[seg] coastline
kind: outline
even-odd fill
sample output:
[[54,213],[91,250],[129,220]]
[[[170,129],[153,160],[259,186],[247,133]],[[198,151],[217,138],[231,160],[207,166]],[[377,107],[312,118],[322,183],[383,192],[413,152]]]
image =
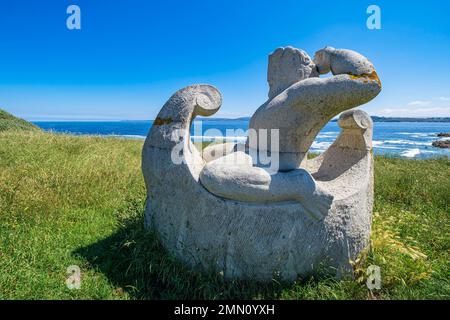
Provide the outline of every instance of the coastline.
[[[431,142],[438,140],[437,133],[450,131],[450,123],[434,122],[422,122],[418,123],[404,122],[375,122],[373,144],[375,155],[398,156],[406,158],[421,159],[444,156],[450,158],[450,150],[433,147]],[[108,137],[119,137],[127,139],[145,139],[153,121],[109,121],[105,122],[99,121],[80,122],[76,121],[43,121],[45,122],[33,122],[43,129],[49,131],[78,135],[96,135]],[[247,121],[242,119],[238,120],[195,120],[191,133],[192,142],[213,142],[217,141],[238,142],[243,143],[246,139]],[[311,152],[320,153],[328,148],[340,132],[336,122],[330,122],[323,129],[316,138],[311,148]],[[440,139],[450,139],[449,137]]]

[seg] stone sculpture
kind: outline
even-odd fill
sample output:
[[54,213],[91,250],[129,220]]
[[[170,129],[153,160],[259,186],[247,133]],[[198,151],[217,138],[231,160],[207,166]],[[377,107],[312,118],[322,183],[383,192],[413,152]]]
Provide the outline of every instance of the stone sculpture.
[[[351,272],[351,263],[369,243],[373,194],[372,121],[364,111],[352,109],[373,99],[381,91],[381,83],[372,64],[363,56],[353,51],[328,47],[317,52],[313,61],[303,50],[287,47],[277,49],[269,58],[268,80],[270,88],[268,101],[257,110],[250,121],[250,129],[257,131],[265,130],[270,135],[273,129],[278,130],[278,140],[268,138],[269,143],[261,145],[249,139],[246,145],[240,148],[234,143],[212,145],[200,153],[190,140],[190,125],[196,116],[211,116],[221,107],[221,96],[218,90],[208,85],[195,85],[179,90],[163,106],[148,135],[143,148],[142,168],[147,189],[146,225],[156,230],[166,249],[190,266],[223,273],[226,278],[256,279],[266,281],[278,276],[284,280],[292,280],[322,270],[333,271],[337,276]],[[342,111],[338,123],[342,131],[333,144],[320,156],[310,160],[306,157],[309,148],[323,126]],[[262,151],[279,155],[279,169],[271,173],[256,156]],[[333,76],[326,78],[318,77],[330,71]]]

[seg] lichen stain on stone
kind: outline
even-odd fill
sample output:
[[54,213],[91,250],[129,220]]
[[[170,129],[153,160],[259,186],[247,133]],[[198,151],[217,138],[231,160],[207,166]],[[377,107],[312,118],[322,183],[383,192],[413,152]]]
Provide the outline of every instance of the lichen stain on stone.
[[373,73],[367,74],[356,75],[352,74],[348,74],[351,79],[354,80],[360,80],[364,82],[364,83],[368,83],[370,79],[370,81],[376,81],[380,87],[382,86],[381,81],[378,76],[376,72],[376,71],[371,72]]
[[157,125],[157,126],[161,125],[165,125],[169,124],[173,122],[172,118],[168,117],[170,118],[160,118],[158,117],[154,120],[153,125]]

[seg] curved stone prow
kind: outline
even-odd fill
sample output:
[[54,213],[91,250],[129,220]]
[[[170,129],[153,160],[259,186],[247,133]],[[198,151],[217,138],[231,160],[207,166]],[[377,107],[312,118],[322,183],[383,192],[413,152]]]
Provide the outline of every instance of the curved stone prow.
[[222,99],[220,92],[212,86],[200,84],[186,87],[176,92],[164,105],[160,111],[151,128],[147,141],[148,145],[163,148],[172,148],[183,139],[189,138],[189,130],[192,122],[196,116],[209,116],[217,112],[221,105]]
[[[163,161],[175,163],[184,162],[193,175],[194,178],[198,179],[198,175],[204,164],[204,161],[198,151],[192,143],[190,139],[190,128],[192,123],[197,115],[204,116],[210,116],[219,110],[222,102],[222,98],[220,92],[212,86],[200,84],[186,87],[178,91],[164,104],[157,117],[154,121],[144,145],[143,152],[143,167],[147,166],[147,153],[153,150],[151,148],[170,150],[170,158]],[[146,183],[148,187],[147,178]]]
[[[152,190],[156,190],[161,187],[170,189],[176,187],[164,181],[179,181],[185,185],[192,185],[192,191],[201,187],[198,183],[199,175],[205,163],[197,149],[190,140],[190,127],[196,116],[209,116],[215,113],[220,108],[222,101],[221,93],[213,86],[200,84],[186,87],[173,94],[160,111],[151,128],[145,141],[142,153],[142,168],[144,175],[144,179],[148,193],[146,207],[146,226],[152,225],[153,210],[152,206],[156,200],[152,198]],[[165,182],[168,186],[162,186]]]

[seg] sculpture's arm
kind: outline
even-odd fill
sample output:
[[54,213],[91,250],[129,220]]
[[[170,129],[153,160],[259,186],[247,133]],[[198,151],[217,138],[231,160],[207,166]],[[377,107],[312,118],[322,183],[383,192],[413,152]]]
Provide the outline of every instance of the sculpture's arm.
[[321,79],[317,78],[305,80],[292,88],[293,90],[288,93],[288,97],[287,104],[292,103],[294,107],[303,106],[307,108],[312,107],[328,117],[332,117],[341,112],[348,109],[357,107],[368,102],[377,96],[381,89],[381,85],[377,77],[373,78],[367,76],[358,77],[347,75],[339,75],[329,78]]
[[[323,92],[328,93],[325,98],[334,100],[329,102],[341,102],[337,104],[342,104],[349,100],[350,106],[355,106],[363,104],[373,99],[381,90],[381,82],[372,63],[364,56],[352,50],[344,49],[335,49],[330,46],[316,52],[314,60],[317,69],[320,74],[324,74],[331,71],[334,77],[330,78],[334,80],[323,79],[322,85],[327,89]],[[335,107],[342,111],[339,105]],[[348,96],[349,94],[354,96],[353,98]],[[314,91],[309,94],[314,94]]]
[[363,56],[353,51],[347,50],[339,50],[327,48],[317,61],[319,71],[323,73],[332,68],[334,76],[327,78],[310,78],[296,82],[272,99],[268,101],[259,108],[252,117],[250,123],[250,128],[257,130],[264,129],[279,129],[279,146],[267,146],[267,150],[280,151],[280,168],[286,170],[298,168],[318,133],[333,117],[346,110],[357,107],[368,102],[377,96],[381,90],[381,83],[371,63]]
[[282,107],[291,109],[295,108],[316,113],[318,111],[323,115],[327,117],[331,117],[345,110],[356,107],[369,101],[376,97],[381,90],[381,82],[372,63],[365,57],[355,51],[344,49],[336,49],[328,47],[317,52],[315,56],[316,69],[322,74],[332,71],[334,77],[326,78],[311,78],[300,81],[290,87],[278,96],[269,102],[265,108],[274,110]]
[[270,109],[277,113],[283,109],[296,110],[301,111],[306,117],[308,112],[319,114],[327,121],[337,114],[345,110],[359,106],[368,102],[377,96],[381,90],[381,84],[376,74],[371,76],[356,76],[343,74],[327,78],[310,78],[299,82],[293,85],[268,103],[265,108],[268,112]]

